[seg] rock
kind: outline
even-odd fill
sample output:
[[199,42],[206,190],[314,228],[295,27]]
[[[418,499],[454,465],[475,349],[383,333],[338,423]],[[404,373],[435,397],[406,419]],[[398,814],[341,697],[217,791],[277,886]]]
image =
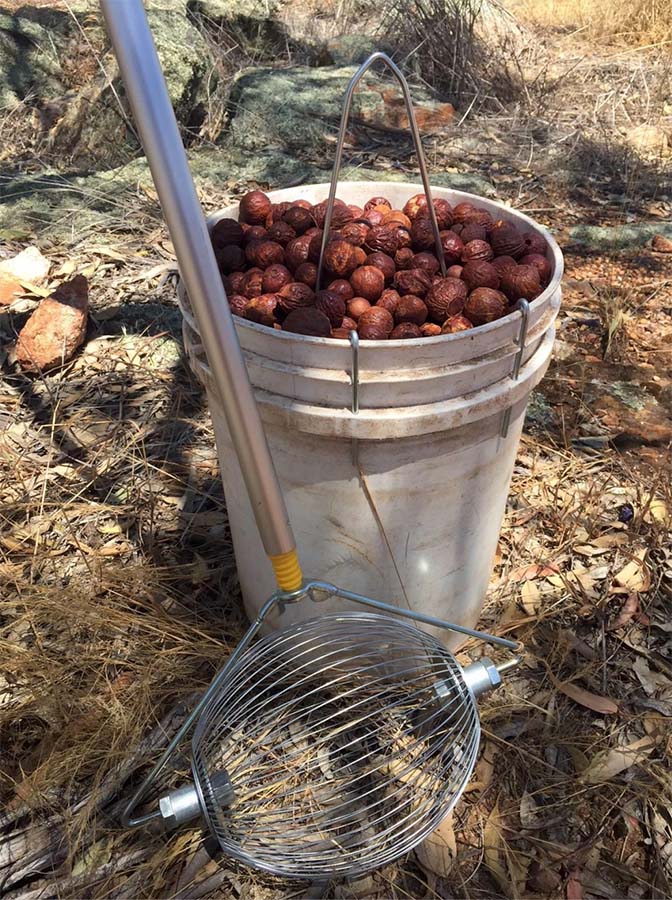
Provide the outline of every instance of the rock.
[[18,280],[12,276],[8,274],[0,272],[0,307],[9,305],[22,294],[22,287]]
[[584,398],[586,407],[599,423],[609,434],[613,442],[617,445],[639,444],[648,445],[665,445],[672,441],[672,419],[663,405],[643,387],[633,382],[625,381],[602,382],[592,381],[586,387]]
[[652,249],[657,252],[662,253],[672,253],[672,239],[668,238],[661,234],[655,234],[652,240]]
[[334,65],[338,66],[355,65],[360,65],[371,55],[377,51],[381,51],[390,53],[390,49],[387,45],[364,34],[341,34],[327,41],[318,57],[318,65]]
[[47,277],[51,264],[35,246],[29,246],[15,256],[0,262],[0,274],[8,275],[25,282],[38,285],[42,283]]
[[193,8],[194,14],[216,21],[224,21],[233,23],[241,19],[252,19],[264,21],[273,17],[282,5],[281,0],[194,0]]
[[[234,110],[231,126],[231,135],[235,145],[249,151],[258,151],[272,147],[288,152],[317,152],[333,145],[333,139],[338,131],[345,92],[356,66],[314,68],[298,67],[284,69],[256,68],[245,71],[234,81],[230,96],[231,105]],[[399,89],[390,82],[371,78],[361,84],[353,99],[350,131],[355,133],[356,122],[381,128],[407,128],[408,124]],[[453,115],[452,105],[436,102],[424,88],[412,88],[417,118],[421,128],[440,128],[451,122]]]
[[655,235],[665,236],[672,238],[672,224],[664,225],[659,222],[644,222],[631,225],[611,226],[593,226],[585,225],[573,226],[568,233],[569,243],[603,251],[643,247],[652,240]]
[[[124,92],[96,4],[75,0],[71,9],[42,5],[21,5],[11,14],[0,12],[0,106],[17,107],[23,104],[27,121],[32,123],[32,133],[24,138],[45,144],[52,160],[63,158],[91,169],[93,161],[115,165],[138,153],[140,148],[126,110],[117,101]],[[162,4],[150,3],[148,16],[171,98],[179,123],[191,129],[200,127],[206,115],[207,81],[214,67],[206,39],[192,23],[186,0],[171,0]]]
[[19,334],[16,346],[16,359],[24,370],[33,372],[44,371],[69,361],[84,340],[86,331],[88,312],[88,285],[85,276],[79,275],[70,281],[63,283],[48,297],[42,300],[36,310],[30,317]]
[[648,155],[659,156],[664,156],[668,154],[670,146],[667,134],[663,129],[656,125],[642,124],[628,131],[625,139],[637,150]]

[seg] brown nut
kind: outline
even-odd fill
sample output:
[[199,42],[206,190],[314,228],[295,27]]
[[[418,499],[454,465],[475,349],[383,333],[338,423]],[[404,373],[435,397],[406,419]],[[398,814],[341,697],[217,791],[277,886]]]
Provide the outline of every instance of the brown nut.
[[498,289],[500,284],[500,279],[497,271],[492,264],[484,260],[476,260],[465,263],[462,271],[461,277],[467,286],[468,290],[471,291],[479,287],[486,287]]
[[247,298],[239,294],[233,294],[227,297],[231,313],[240,317],[244,317],[246,307],[249,301]]
[[385,278],[385,282],[389,284],[395,276],[396,268],[394,259],[390,256],[380,251],[376,251],[366,256],[365,265],[374,266],[381,270]]
[[294,274],[294,278],[289,278],[292,280],[304,283],[312,289],[316,288],[317,276],[317,266],[311,262],[306,262],[298,266]]
[[472,322],[463,315],[459,314],[448,318],[441,328],[441,334],[451,334],[472,329],[474,326]]
[[420,327],[412,322],[405,321],[395,326],[389,337],[390,340],[409,339],[414,339],[421,338],[423,335]]
[[257,267],[265,269],[274,264],[280,264],[284,262],[285,254],[284,248],[278,243],[268,240],[261,241],[253,241],[246,246],[245,253],[248,262]]
[[359,219],[364,218],[364,211],[362,207],[352,204],[347,204],[348,209],[350,210],[352,214],[354,219]]
[[355,267],[355,257],[353,245],[342,239],[338,238],[329,242],[326,247],[324,252],[323,263],[326,270],[333,275],[339,277],[348,277]]
[[472,240],[464,245],[461,258],[464,263],[475,260],[482,260],[489,261],[494,258],[494,253],[490,244],[485,241],[479,240]]
[[349,340],[350,332],[346,327],[341,326],[341,327],[331,330],[331,338],[334,339]]
[[410,322],[420,327],[426,321],[428,314],[428,309],[424,302],[418,297],[411,294],[407,294],[402,296],[396,305],[393,315],[395,323]]
[[413,256],[411,269],[421,269],[426,272],[431,276],[435,275],[440,270],[440,265],[439,261],[435,255],[427,251],[422,251]]
[[409,217],[399,210],[389,210],[388,212],[383,214],[382,225],[389,225],[394,224],[401,225],[410,230],[412,223]]
[[384,217],[383,213],[373,208],[369,210],[365,211],[363,219],[370,227],[380,226]]
[[483,226],[488,234],[493,226],[494,225],[494,221],[491,215],[486,209],[480,208],[475,208],[475,209],[466,213],[464,217],[463,223],[465,226],[473,224]]
[[263,289],[262,285],[263,279],[263,270],[254,267],[247,272],[241,282],[240,289],[240,293],[249,299],[259,296],[263,293]]
[[318,265],[322,250],[323,232],[320,228],[307,232],[304,236],[309,238],[308,260]]
[[242,294],[242,288],[246,273],[243,271],[237,271],[232,273],[226,278],[225,286],[228,294]]
[[400,243],[396,228],[389,226],[379,225],[371,228],[367,235],[365,247],[369,252],[380,251],[392,256],[396,253]]
[[426,195],[422,193],[413,196],[407,201],[403,209],[403,210],[407,217],[413,221],[418,215],[426,213],[427,205]]
[[321,311],[313,307],[295,309],[289,313],[284,320],[282,327],[284,331],[296,333],[304,335],[320,337],[331,337],[331,326],[328,317]]
[[526,253],[526,246],[521,233],[515,226],[507,221],[499,220],[492,227],[489,240],[495,256],[507,255],[517,259]]
[[364,248],[358,247],[353,247],[352,249],[356,267],[362,266],[366,264],[367,253],[365,252]]
[[413,250],[409,247],[405,247],[398,250],[395,254],[394,259],[395,265],[397,269],[404,269],[413,268],[413,261],[415,254]]
[[243,245],[246,246],[250,243],[256,241],[263,241],[268,239],[268,233],[264,226],[258,225],[243,225],[244,230]]
[[345,316],[342,323],[341,327],[345,328],[349,331],[357,330],[357,322],[353,319],[347,316]]
[[460,232],[460,238],[464,244],[466,244],[473,240],[485,241],[487,236],[485,227],[475,222],[469,222],[463,226]]
[[532,253],[524,256],[520,259],[521,266],[527,265],[536,268],[539,274],[540,281],[542,285],[548,284],[551,276],[551,265],[547,258],[543,255],[536,253]]
[[421,333],[423,337],[435,337],[441,335],[441,326],[435,323],[427,322],[420,327]]
[[363,297],[373,304],[380,296],[385,286],[385,279],[383,274],[379,269],[374,266],[364,265],[354,270],[350,278],[351,285],[356,296]]
[[293,201],[289,204],[293,207],[297,206],[310,211],[313,205],[310,201],[303,199],[297,199]]
[[533,301],[542,291],[538,268],[528,265],[519,265],[514,268],[506,268],[501,275],[501,289],[512,303],[522,298]]
[[406,247],[411,247],[412,243],[411,232],[403,226],[394,224],[390,226],[396,234],[399,250]]
[[389,311],[382,307],[374,306],[362,313],[358,321],[358,332],[360,339],[367,340],[383,340],[388,338],[392,331],[394,326],[394,320],[392,315]]
[[460,262],[464,248],[464,243],[459,236],[452,230],[446,230],[440,232],[441,243],[446,264],[448,266],[456,264]]
[[[330,225],[331,228],[338,228],[342,226],[347,222],[353,220],[353,214],[342,200],[336,198],[334,202],[332,217]],[[325,200],[312,207],[312,212],[315,222],[319,228],[323,228],[327,210],[328,200]]]
[[478,288],[469,294],[462,312],[475,326],[482,325],[500,318],[507,314],[509,308],[506,297],[500,291],[487,288]]
[[354,292],[349,281],[345,279],[335,279],[326,286],[328,290],[338,293],[346,302],[354,297]]
[[279,292],[279,306],[282,313],[286,314],[296,309],[311,306],[314,302],[315,295],[312,289],[304,283],[298,282],[291,282],[283,287]]
[[271,327],[277,322],[275,312],[279,302],[279,296],[276,294],[263,294],[248,300],[245,310],[245,318],[257,323]]
[[366,240],[367,235],[370,229],[368,224],[364,222],[350,221],[341,227],[340,232],[340,237],[355,246],[363,246]]
[[272,209],[272,203],[266,194],[258,190],[254,190],[244,195],[240,200],[239,209],[240,221],[255,225],[259,225],[264,224]]
[[283,221],[294,230],[297,235],[303,234],[310,228],[316,224],[310,210],[298,205],[294,204],[283,214]]
[[412,245],[417,251],[426,250],[430,250],[435,247],[435,239],[431,220],[425,216],[421,215],[414,219],[410,234]]
[[382,293],[379,299],[377,300],[375,305],[384,307],[393,314],[397,304],[401,298],[398,292],[392,289],[385,289]]
[[453,212],[453,221],[457,224],[465,224],[469,219],[469,215],[475,212],[475,206],[469,202],[461,202],[454,207]]
[[301,235],[288,243],[284,251],[284,260],[285,264],[291,271],[295,271],[302,263],[308,261],[309,248],[312,238],[305,235]]
[[452,205],[446,200],[442,198],[434,198],[433,203],[439,228],[441,230],[449,229],[454,221],[454,214]]
[[397,272],[394,283],[394,287],[401,295],[408,294],[412,294],[422,298],[426,295],[431,286],[432,280],[432,276],[423,269],[417,268]]
[[264,272],[262,280],[262,286],[264,294],[273,293],[277,293],[286,285],[290,283],[294,280],[292,275],[284,265],[278,264],[273,264],[267,268]]
[[267,235],[269,239],[285,247],[292,240],[297,236],[296,231],[287,223],[283,221],[277,221],[268,228]]
[[543,236],[537,233],[529,231],[525,231],[522,236],[525,246],[525,255],[534,254],[538,254],[545,257],[547,252],[547,244]]
[[390,202],[387,198],[380,196],[369,198],[369,200],[365,203],[364,209],[364,213],[367,213],[373,209],[381,208],[381,212],[387,210],[393,209]]
[[328,289],[317,292],[315,302],[315,307],[326,315],[332,328],[337,328],[341,326],[346,310],[346,301],[337,293]]
[[452,265],[447,268],[446,273],[447,277],[457,278],[461,278],[463,266],[459,265]]
[[492,260],[492,264],[500,276],[500,278],[505,268],[509,268],[516,267],[517,263],[511,256],[503,255],[504,256],[499,256]]
[[269,217],[270,221],[267,225],[267,228],[281,220],[285,213],[292,205],[290,201],[283,201],[281,202],[272,204],[271,212]]
[[346,309],[347,317],[356,322],[364,312],[371,308],[371,304],[366,298],[355,296],[346,302]]
[[442,324],[449,317],[462,311],[468,292],[465,283],[458,279],[448,277],[435,280],[425,298],[425,302],[428,308],[430,319],[438,324]]
[[243,230],[239,222],[234,219],[228,218],[223,218],[218,220],[212,229],[210,235],[212,244],[215,249],[219,249],[225,246],[232,245],[241,245],[243,241],[244,235]]
[[246,260],[245,252],[240,246],[233,244],[229,244],[215,250],[215,254],[221,274],[228,274],[239,270],[245,266]]

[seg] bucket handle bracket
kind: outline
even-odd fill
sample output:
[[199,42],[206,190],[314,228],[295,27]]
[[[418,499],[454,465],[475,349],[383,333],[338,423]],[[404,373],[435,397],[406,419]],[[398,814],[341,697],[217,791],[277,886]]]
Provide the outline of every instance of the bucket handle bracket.
[[[521,298],[518,302],[516,308],[521,314],[520,327],[518,335],[515,342],[518,348],[515,356],[512,370],[510,376],[514,382],[518,380],[522,363],[522,359],[525,348],[525,343],[528,329],[530,304],[527,300]],[[500,436],[505,439],[508,435],[511,417],[511,405],[504,410],[501,423]]]

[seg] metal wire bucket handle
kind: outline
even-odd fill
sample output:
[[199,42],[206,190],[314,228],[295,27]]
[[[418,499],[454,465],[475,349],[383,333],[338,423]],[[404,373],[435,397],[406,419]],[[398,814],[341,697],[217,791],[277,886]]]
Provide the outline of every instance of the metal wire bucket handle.
[[321,286],[324,253],[328,241],[341,163],[346,132],[352,100],[356,86],[366,72],[376,61],[381,60],[391,70],[402,90],[426,198],[435,241],[436,253],[440,263],[442,275],[446,276],[446,265],[436,213],[434,208],[421,139],[415,116],[410,90],[407,82],[401,71],[389,56],[379,51],[372,54],[360,67],[350,81],[345,95],[327,206],[323,228],[324,228],[317,275],[317,288]]
[[[163,817],[160,808],[146,815],[134,816],[134,812],[167,764],[175,751],[190,730],[209,702],[217,693],[234,665],[257,634],[270,611],[277,606],[281,608],[283,604],[299,602],[316,591],[328,596],[336,593],[343,598],[378,611],[399,616],[423,624],[448,630],[500,646],[519,653],[523,647],[522,643],[456,624],[428,615],[399,607],[339,588],[329,582],[317,581],[306,582],[300,590],[289,592],[276,591],[263,606],[243,637],[232,653],[224,666],[215,676],[203,695],[177,732],[159,759],[125,807],[121,819],[124,827],[137,827]],[[517,656],[497,668],[501,673],[521,661]],[[316,602],[320,602],[320,597],[311,597]]]

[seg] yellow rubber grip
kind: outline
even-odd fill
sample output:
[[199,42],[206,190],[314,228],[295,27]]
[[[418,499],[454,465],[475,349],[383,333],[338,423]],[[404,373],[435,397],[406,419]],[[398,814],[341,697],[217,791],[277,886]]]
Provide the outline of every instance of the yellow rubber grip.
[[296,550],[292,550],[285,553],[269,557],[273,567],[277,583],[280,589],[287,592],[292,592],[301,588],[303,581],[303,577]]

